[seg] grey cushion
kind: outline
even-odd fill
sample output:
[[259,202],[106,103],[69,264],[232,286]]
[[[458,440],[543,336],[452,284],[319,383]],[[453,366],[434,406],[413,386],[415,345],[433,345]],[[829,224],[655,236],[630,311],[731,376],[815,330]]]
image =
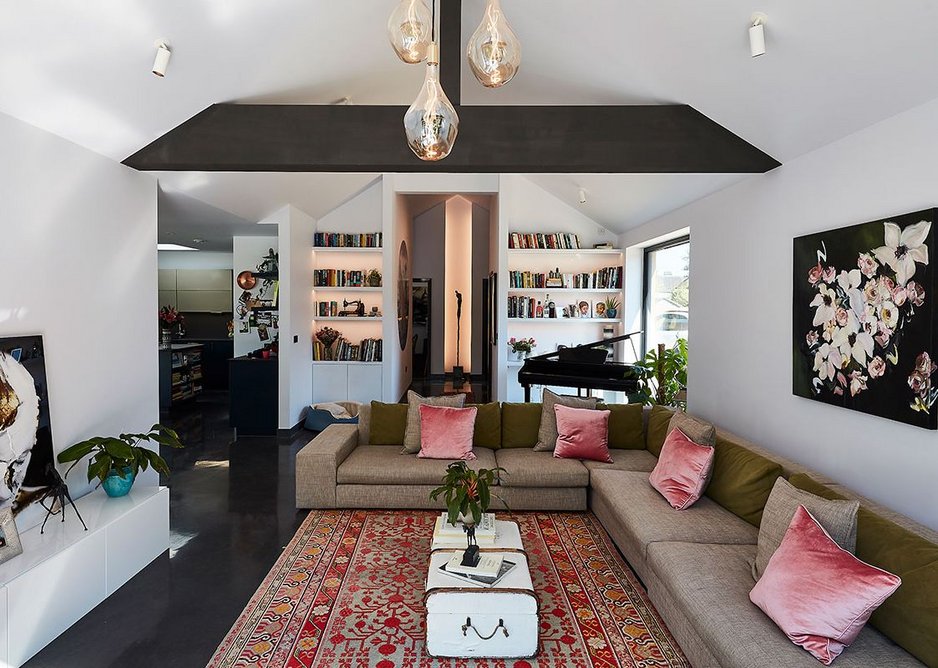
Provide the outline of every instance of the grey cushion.
[[[397,485],[439,485],[451,460],[421,459],[414,455],[400,455],[400,446],[359,445],[337,469],[337,484]],[[477,459],[466,463],[474,470],[481,468],[494,468],[496,464],[494,451],[486,448],[473,448]]]
[[690,508],[679,511],[672,508],[668,503],[648,482],[648,473],[610,470],[592,470],[591,475],[591,486],[596,494],[601,494],[618,525],[616,533],[629,544],[622,547],[622,551],[645,560],[649,544],[664,541],[676,541],[755,545],[757,541],[757,529],[704,496]]
[[508,487],[537,487],[541,488],[562,487],[585,487],[589,484],[590,476],[589,470],[579,460],[556,458],[549,452],[536,452],[530,449],[512,448],[496,450],[497,465],[503,467],[508,474],[500,474],[500,485]]
[[591,471],[598,470],[619,470],[645,472],[651,472],[658,461],[648,450],[630,450],[610,449],[609,453],[614,463],[608,463],[589,460],[582,460],[583,464]]
[[716,432],[715,427],[711,424],[687,414],[681,411],[677,411],[671,419],[668,428],[668,432],[676,428],[683,432],[689,439],[700,445],[715,446],[716,438]]
[[[753,585],[749,563],[755,557],[755,546],[662,542],[649,546],[648,563],[661,586],[667,589],[670,598],[682,611],[694,629],[721,665],[742,668],[817,668],[820,663],[804,650],[792,643],[776,625],[748,599]],[[915,659],[870,627],[866,627],[855,642],[833,663],[840,668],[922,666]]]
[[805,491],[796,488],[783,478],[778,478],[766,503],[760,524],[757,551],[752,570],[753,578],[759,580],[771,557],[780,545],[784,537],[798,507],[803,505],[839,546],[853,554],[856,546],[858,501],[838,500],[828,500]]
[[558,432],[554,407],[558,404],[572,408],[589,409],[595,409],[598,401],[596,398],[584,398],[558,395],[549,390],[545,389],[542,394],[542,404],[541,419],[538,434],[538,441],[533,450],[539,452],[552,452],[555,448],[558,436]]
[[464,406],[466,395],[462,394],[433,397],[423,397],[415,392],[409,390],[407,395],[408,403],[407,421],[402,452],[406,454],[417,454],[421,448],[420,416],[419,405],[426,405],[459,408]]

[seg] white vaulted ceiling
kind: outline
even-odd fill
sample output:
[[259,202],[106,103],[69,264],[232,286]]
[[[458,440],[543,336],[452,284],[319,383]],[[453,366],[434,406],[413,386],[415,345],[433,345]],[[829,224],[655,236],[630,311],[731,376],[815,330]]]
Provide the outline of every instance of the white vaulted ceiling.
[[[504,89],[490,91],[476,84],[464,67],[462,98],[464,104],[592,104],[687,103],[782,162],[938,96],[938,4],[929,0],[747,0],[645,2],[638,0],[502,0],[504,8],[524,45],[524,61],[518,77]],[[4,1],[0,24],[0,110],[120,161],[214,102],[330,103],[347,96],[355,103],[410,104],[421,81],[422,68],[403,65],[392,54],[385,37],[385,22],[395,0],[160,0],[34,0],[27,2]],[[646,215],[725,186],[733,176],[634,176],[620,180],[592,177],[597,216],[630,227]],[[747,25],[753,11],[767,13],[767,55],[753,60],[748,54]],[[174,54],[165,80],[149,74],[157,38],[168,40]],[[463,0],[464,41],[480,17],[484,0]],[[634,194],[631,215],[599,210],[602,200],[614,203],[626,188]],[[255,190],[257,211],[277,209],[278,185]],[[560,195],[571,190],[569,179],[545,177],[538,182]],[[244,205],[210,202],[244,217]],[[361,187],[349,182],[343,198]],[[244,194],[230,189],[231,202]]]

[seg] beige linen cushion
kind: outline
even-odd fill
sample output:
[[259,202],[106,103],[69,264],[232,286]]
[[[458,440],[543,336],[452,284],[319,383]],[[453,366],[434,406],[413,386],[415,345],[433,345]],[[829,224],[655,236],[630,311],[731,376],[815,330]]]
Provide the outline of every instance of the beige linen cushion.
[[542,394],[542,404],[541,417],[538,435],[538,440],[533,449],[537,452],[551,452],[555,449],[558,433],[555,410],[555,404],[573,408],[588,409],[595,409],[598,401],[596,398],[584,398],[558,395],[545,389]]
[[715,427],[711,424],[697,418],[691,416],[682,411],[676,411],[670,421],[668,427],[668,433],[674,429],[678,429],[684,433],[688,438],[698,445],[715,447],[716,437]]
[[756,557],[752,565],[752,573],[755,580],[760,580],[770,559],[781,543],[798,507],[803,505],[838,545],[853,554],[856,547],[858,500],[828,500],[797,488],[783,478],[777,478],[764,509],[759,531]]
[[462,394],[434,397],[423,397],[412,390],[407,393],[408,403],[407,419],[402,454],[417,454],[421,448],[420,414],[419,405],[425,405],[455,408],[463,408],[465,403],[466,395]]

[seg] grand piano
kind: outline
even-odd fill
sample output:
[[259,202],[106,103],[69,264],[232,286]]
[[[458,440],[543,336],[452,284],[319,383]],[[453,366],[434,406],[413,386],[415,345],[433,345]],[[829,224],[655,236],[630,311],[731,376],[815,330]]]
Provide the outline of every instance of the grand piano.
[[586,391],[586,396],[591,396],[592,390],[606,390],[633,393],[639,389],[640,371],[635,365],[606,361],[608,345],[627,340],[640,332],[629,334],[562,349],[557,351],[528,358],[519,371],[518,378],[525,391],[525,402],[530,402],[531,385],[544,385],[576,388],[579,395]]

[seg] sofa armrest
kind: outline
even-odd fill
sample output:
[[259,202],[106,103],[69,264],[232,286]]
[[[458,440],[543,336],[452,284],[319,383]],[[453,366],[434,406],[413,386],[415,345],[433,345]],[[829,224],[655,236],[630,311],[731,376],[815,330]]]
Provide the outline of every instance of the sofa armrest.
[[358,445],[358,426],[350,424],[333,424],[314,438],[297,453],[295,466],[296,486],[296,508],[308,508],[319,509],[336,507],[337,469]]

